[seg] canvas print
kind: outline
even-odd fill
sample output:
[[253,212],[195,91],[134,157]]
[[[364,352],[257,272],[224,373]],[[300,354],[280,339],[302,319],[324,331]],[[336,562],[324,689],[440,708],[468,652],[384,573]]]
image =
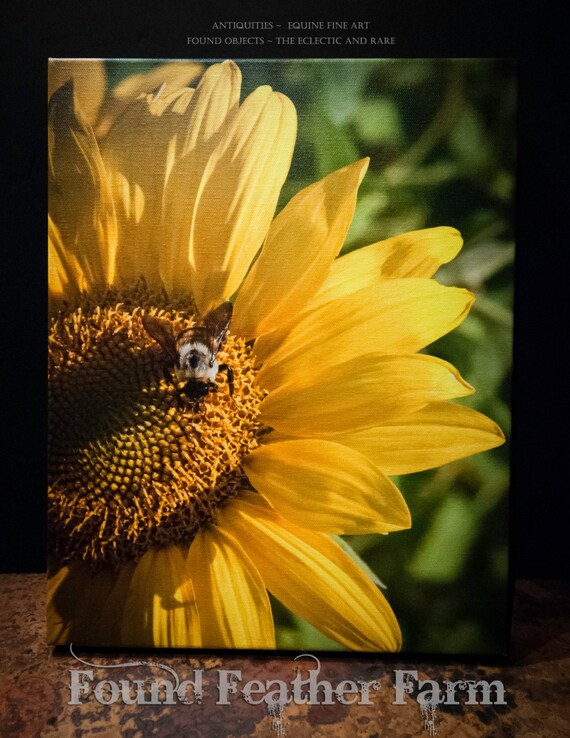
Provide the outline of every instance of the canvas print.
[[48,165],[49,341],[48,641],[52,644],[128,647],[497,654],[505,652],[508,630],[508,461],[512,308],[515,79],[510,61],[419,59],[184,61],[52,59],[49,63]]

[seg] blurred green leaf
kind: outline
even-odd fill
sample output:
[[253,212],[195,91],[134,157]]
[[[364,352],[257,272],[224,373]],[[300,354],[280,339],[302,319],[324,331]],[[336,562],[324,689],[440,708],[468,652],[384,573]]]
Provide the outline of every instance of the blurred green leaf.
[[430,582],[447,583],[455,581],[461,574],[477,540],[484,516],[498,504],[508,486],[509,475],[503,465],[493,461],[489,455],[480,454],[454,466],[458,473],[449,483],[446,497],[432,515],[430,524],[409,566],[410,573],[415,579]]
[[474,291],[480,290],[484,283],[500,271],[514,262],[514,244],[493,240],[478,243],[464,250],[451,262],[440,269],[437,276],[438,280],[444,284],[453,285],[463,285]]
[[332,124],[336,127],[341,127],[347,124],[354,116],[361,98],[364,92],[368,76],[372,66],[370,61],[353,59],[340,63],[330,62],[326,65],[331,69],[322,69],[319,79],[321,83],[322,96],[325,110]]
[[293,616],[294,626],[281,626],[276,629],[276,645],[278,649],[285,649],[328,650],[346,650],[343,646],[329,638],[307,622],[297,616]]
[[508,576],[509,552],[506,544],[494,551],[492,558],[492,564],[498,578],[504,579],[506,581]]
[[401,144],[403,137],[403,132],[397,105],[394,101],[386,97],[378,97],[363,100],[358,107],[355,121],[356,133],[364,144],[387,145],[393,147]]
[[465,105],[461,116],[452,130],[450,137],[450,147],[462,164],[466,172],[470,174],[492,166],[493,156],[489,137],[486,133],[481,117],[477,110],[470,105]]
[[322,178],[330,173],[347,165],[359,159],[359,152],[349,132],[343,127],[332,122],[324,105],[315,100],[312,115],[313,127],[319,129],[320,133],[313,141],[315,149],[318,172],[318,178]]
[[410,574],[417,580],[437,582],[453,582],[459,575],[463,567],[465,559],[469,554],[471,546],[477,535],[476,517],[473,502],[459,497],[450,497],[444,501],[440,508],[434,513],[430,530],[423,540],[409,567]]

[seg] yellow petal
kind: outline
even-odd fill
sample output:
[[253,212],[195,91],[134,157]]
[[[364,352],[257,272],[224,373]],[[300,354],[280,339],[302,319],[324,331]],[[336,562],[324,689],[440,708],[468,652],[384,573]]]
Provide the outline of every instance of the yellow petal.
[[354,213],[357,191],[368,166],[368,159],[363,159],[329,175],[320,181],[300,191],[286,206],[273,221],[260,256],[249,273],[237,297],[232,324],[234,331],[248,340],[275,329],[300,311],[321,285],[343,244]]
[[369,651],[398,651],[401,647],[401,636],[399,626],[392,610],[380,591],[353,561],[326,535],[306,530],[289,522],[267,507],[259,496],[252,493],[242,493],[237,499],[220,511],[220,523],[240,540],[259,571],[268,589],[289,609],[306,620],[328,636],[350,649]]
[[332,534],[347,534],[380,533],[409,528],[411,523],[408,507],[397,487],[361,454],[337,443],[311,439],[287,441],[260,447],[251,453],[243,463],[244,470],[255,489],[264,496],[276,511],[292,522],[314,530]]
[[275,208],[280,190],[289,168],[296,131],[296,112],[290,100],[266,87],[260,87],[246,99],[211,153],[206,162],[197,154],[191,152],[176,162],[169,177],[165,197],[166,248],[161,258],[161,274],[169,294],[186,293],[190,284],[199,311],[204,312],[228,298],[236,291],[266,236]]
[[304,315],[295,325],[261,338],[255,343],[255,353],[264,363],[258,375],[260,385],[270,390],[288,381],[304,382],[309,375],[338,363],[373,352],[384,354],[406,354],[418,351],[453,329],[464,320],[474,299],[473,294],[463,289],[442,286],[433,280],[421,279],[396,279],[383,281],[379,284],[329,302]]
[[432,401],[450,399],[471,394],[474,390],[459,374],[452,365],[440,359],[422,354],[403,356],[386,356],[371,354],[330,368],[314,377],[307,375],[304,387],[294,381],[270,392],[261,404],[261,415],[263,423],[281,432],[299,436],[323,436],[373,427],[402,415],[414,412]]
[[[107,170],[117,208],[120,247],[117,254],[116,276],[119,283],[134,284],[143,274],[149,287],[159,290],[162,285],[159,269],[159,261],[167,258],[164,241],[163,201],[166,182],[186,139],[187,131],[193,136],[194,149],[191,156],[194,166],[204,165],[213,146],[211,139],[217,127],[221,126],[239,100],[239,71],[232,62],[211,66],[197,90],[173,89],[173,85],[183,83],[195,75],[195,67],[160,65],[142,86],[160,86],[159,93],[138,99],[130,103],[112,127],[101,145],[102,156]],[[177,192],[171,191],[177,208],[192,209],[192,182],[185,182]],[[187,253],[176,255],[170,268],[175,269],[178,263],[187,259]],[[185,293],[191,292],[187,276]]]
[[266,590],[260,575],[251,560],[234,537],[216,526],[198,533],[190,547],[187,563],[192,576],[198,611],[200,615],[202,646],[210,648],[256,648],[275,649],[275,640],[272,613]]
[[73,80],[75,107],[79,109],[89,124],[94,125],[104,96],[106,84],[106,77],[104,64],[100,59],[50,59],[48,65],[48,102],[53,93],[67,82]]
[[195,93],[195,89],[186,87],[175,90],[166,95],[162,93],[158,94],[148,94],[142,97],[146,102],[152,115],[160,116],[164,115],[165,111],[170,110],[178,115],[182,115],[186,113]]
[[63,645],[70,642],[69,638],[70,622],[69,617],[66,615],[68,599],[65,595],[64,583],[70,575],[70,566],[63,566],[53,571],[48,573],[46,597],[47,605],[47,642],[51,645]]
[[82,270],[75,257],[65,248],[59,231],[48,215],[48,283],[50,299],[61,300],[67,300],[77,298],[82,290],[87,290],[87,284]]
[[227,61],[210,66],[203,76],[197,88],[188,113],[187,134],[181,137],[180,146],[180,154],[184,156],[190,152],[199,149],[199,155],[203,156],[205,144],[213,145],[216,141],[216,135],[227,123],[227,119],[235,113],[238,109],[241,86],[241,73],[237,65],[231,61]]
[[73,294],[73,290],[70,286],[65,267],[58,252],[55,248],[52,240],[48,235],[48,282],[50,298],[61,299],[67,294]]
[[340,434],[333,439],[362,453],[387,474],[392,475],[406,474],[432,468],[501,445],[504,441],[504,436],[500,428],[486,416],[470,408],[447,402],[433,402],[414,413],[394,419],[387,424],[350,434]]
[[431,278],[440,266],[452,260],[460,250],[463,243],[460,233],[456,229],[448,227],[437,227],[410,232],[396,236],[356,250],[335,260],[325,282],[308,307],[313,310],[319,305],[378,283],[379,279],[388,279],[413,277]]
[[61,236],[62,242],[78,264],[89,289],[102,289],[114,281],[116,251],[117,247],[117,226],[113,199],[107,175],[94,134],[89,126],[74,112],[72,84],[68,83],[56,91],[52,97],[49,110],[49,213]]
[[145,72],[130,75],[121,81],[114,89],[102,107],[96,129],[98,137],[105,137],[116,121],[118,121],[129,105],[146,93],[151,94],[155,100],[172,100],[172,96],[180,94],[180,91],[197,78],[203,69],[203,65],[193,62],[175,61],[161,64]]
[[109,567],[95,573],[84,562],[75,562],[50,572],[48,576],[47,599],[47,631],[48,642],[53,645],[65,645],[71,643],[94,646],[118,645],[119,640],[118,624],[123,616],[121,611],[115,612],[113,620],[109,621],[105,616],[104,609],[112,594],[117,580],[117,575]]
[[121,635],[121,643],[128,646],[180,648],[197,647],[201,645],[199,619],[189,570],[186,563],[185,554],[179,546],[170,546],[163,548],[151,549],[141,558],[133,572],[122,620]]
[[140,94],[152,92],[160,88],[162,93],[167,95],[180,88],[188,85],[199,76],[203,68],[201,64],[195,62],[181,61],[171,61],[156,66],[145,72],[130,75],[123,79],[113,90],[112,95],[118,99],[135,100]]
[[102,157],[109,175],[116,207],[120,245],[117,252],[116,271],[118,282],[132,286],[143,274],[150,288],[156,289],[161,287],[158,265],[162,244],[162,199],[167,170],[167,161],[171,142],[184,122],[183,116],[167,108],[158,115],[152,113],[148,100],[141,99],[131,104],[113,127],[101,145]]

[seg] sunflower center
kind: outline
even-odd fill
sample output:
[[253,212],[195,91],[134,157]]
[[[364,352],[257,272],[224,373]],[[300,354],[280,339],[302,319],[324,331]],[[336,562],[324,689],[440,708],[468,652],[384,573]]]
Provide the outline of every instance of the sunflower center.
[[218,507],[248,484],[240,465],[242,459],[256,447],[260,431],[259,406],[264,394],[255,384],[254,358],[242,339],[229,334],[217,358],[234,370],[234,391],[231,397],[225,375],[220,372],[216,379],[216,389],[198,403],[186,397],[168,364],[166,353],[146,332],[140,319],[143,313],[171,321],[175,333],[193,325],[192,316],[180,310],[124,303],[81,307],[56,317],[51,327],[49,345],[49,523],[51,552],[59,561],[84,560],[98,566],[106,563],[117,564],[140,556],[150,547],[190,541],[199,529],[213,520]]

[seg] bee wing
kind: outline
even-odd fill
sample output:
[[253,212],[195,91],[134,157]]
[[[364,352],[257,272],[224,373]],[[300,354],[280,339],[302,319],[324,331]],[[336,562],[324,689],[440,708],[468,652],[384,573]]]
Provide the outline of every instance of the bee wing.
[[226,301],[219,306],[208,313],[204,316],[203,324],[206,329],[213,344],[213,351],[214,355],[217,353],[224,341],[230,325],[233,310],[233,306],[230,301]]
[[143,326],[147,332],[166,352],[175,365],[178,361],[178,354],[176,348],[176,343],[172,332],[170,323],[164,320],[151,316],[143,315],[141,319]]

